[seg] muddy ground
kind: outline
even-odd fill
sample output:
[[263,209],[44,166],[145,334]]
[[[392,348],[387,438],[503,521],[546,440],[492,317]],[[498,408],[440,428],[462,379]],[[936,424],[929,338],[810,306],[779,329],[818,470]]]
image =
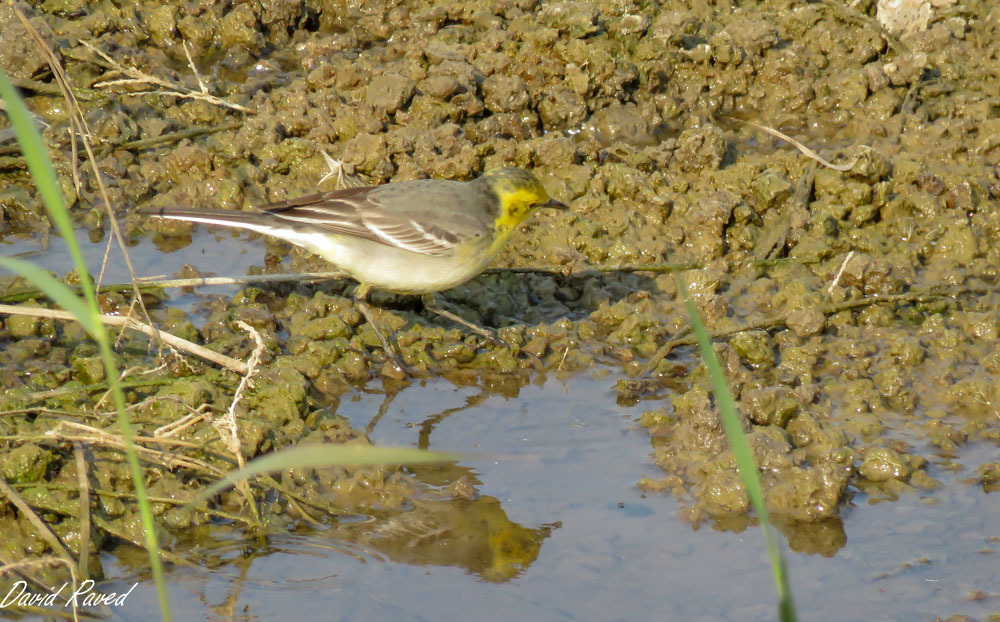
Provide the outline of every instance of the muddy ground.
[[[727,446],[703,368],[685,339],[689,327],[671,267],[678,265],[717,344],[759,462],[770,508],[790,531],[834,524],[856,492],[887,499],[937,487],[926,465],[960,467],[964,443],[1000,440],[1000,289],[1000,119],[1000,9],[990,2],[914,2],[911,13],[878,11],[874,1],[842,2],[586,2],[212,2],[140,6],[49,0],[22,9],[64,65],[88,121],[114,213],[132,241],[151,236],[166,250],[190,241],[190,223],[156,224],[132,213],[138,208],[172,206],[240,209],[334,187],[321,151],[342,162],[347,179],[373,184],[422,178],[467,180],[494,166],[532,169],[569,212],[539,214],[515,235],[494,266],[534,270],[494,272],[438,296],[466,319],[497,329],[512,348],[497,347],[429,315],[414,298],[375,294],[381,327],[394,331],[405,362],[416,371],[512,394],[539,374],[583,374],[603,364],[620,369],[619,400],[650,405],[642,418],[664,476],[640,484],[684,499],[689,520],[744,521],[750,507]],[[308,440],[365,443],[365,434],[335,414],[336,401],[373,381],[391,389],[409,382],[386,367],[377,338],[350,301],[351,281],[258,285],[188,315],[170,307],[169,290],[148,295],[149,311],[162,328],[237,358],[248,358],[254,343],[235,323],[242,319],[262,333],[267,348],[257,382],[240,406],[240,449],[246,458]],[[65,426],[67,420],[110,428],[96,348],[74,324],[12,316],[0,328],[2,397],[0,473],[38,510],[72,552],[80,551],[77,475],[71,440],[86,441],[94,489],[92,550],[142,538],[122,455],[114,445]],[[276,477],[260,513],[272,526],[377,512],[396,516],[418,496],[456,507],[479,502],[463,476],[432,491],[414,472],[389,468],[307,470]],[[227,409],[239,376],[180,354],[149,355],[145,336],[127,334],[120,347],[120,368],[161,369],[128,386],[134,423],[144,436],[198,408],[215,415]],[[109,226],[90,168],[81,165],[75,186],[65,100],[56,93],[44,57],[5,4],[0,12],[4,41],[0,63],[22,88],[32,111],[49,124],[44,133],[72,211],[97,241]],[[197,537],[183,528],[217,519],[254,524],[237,493],[201,514],[180,514],[175,506],[234,463],[209,420],[199,420],[172,438],[189,444],[168,447],[201,463],[165,467],[166,453],[148,460],[148,481],[172,551]],[[6,151],[0,190],[4,236],[45,236],[48,221],[14,150]],[[208,92],[245,111],[135,83],[100,86],[120,76],[82,42],[90,43],[115,61],[197,92],[185,43]],[[492,543],[484,576],[503,581],[533,559],[543,534],[505,530],[507,547]],[[36,558],[50,548],[21,513],[3,507],[5,561]],[[321,261],[287,245],[271,244],[262,271],[328,269]],[[789,134],[843,170],[828,167],[748,122]],[[996,487],[1000,467],[993,463],[974,475],[982,486]],[[131,301],[126,291],[103,296],[106,308],[124,311]],[[26,283],[3,277],[6,294],[23,290]],[[837,526],[815,540],[840,538]]]

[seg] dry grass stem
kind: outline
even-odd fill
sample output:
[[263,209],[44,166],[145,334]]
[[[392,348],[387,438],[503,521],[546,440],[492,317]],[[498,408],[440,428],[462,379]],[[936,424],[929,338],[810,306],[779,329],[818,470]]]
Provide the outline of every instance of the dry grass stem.
[[[191,412],[168,424],[155,429],[153,432],[154,437],[159,438],[169,438],[178,434],[184,430],[198,422],[206,421],[210,421],[211,417],[208,413],[209,405],[203,404],[196,409],[184,404],[181,400],[174,398],[165,398],[179,403]],[[145,399],[140,405],[154,401],[165,399],[161,397]]]
[[[946,287],[927,291],[911,291],[898,294],[885,294],[868,296],[859,299],[821,305],[815,308],[826,317],[842,311],[879,304],[889,304],[904,305],[953,297],[963,294],[979,295],[998,289],[989,287],[958,288]],[[770,317],[719,330],[709,331],[709,337],[713,340],[752,330],[765,329],[769,330],[786,326],[786,317]],[[697,341],[693,334],[685,334],[665,342],[644,365],[639,377],[649,376],[659,363],[677,346],[694,345]]]
[[335,188],[349,188],[365,186],[366,184],[359,176],[345,173],[343,161],[332,158],[325,150],[319,151],[328,167],[328,172],[316,183],[319,185],[332,178],[336,177]]
[[[169,345],[240,374],[245,374],[248,369],[244,362],[213,351],[199,345],[176,336],[159,330],[132,317],[105,315],[101,314],[99,318],[102,323],[111,326],[123,326],[161,340]],[[76,321],[75,317],[69,312],[51,309],[0,304],[0,314],[17,315],[48,318],[69,321]]]
[[[127,67],[119,63],[92,44],[86,41],[80,42],[109,64],[113,72],[128,77],[124,78],[102,81],[94,85],[97,89],[121,85],[145,85],[159,87],[159,90],[142,90],[140,94],[164,95],[204,101],[210,104],[235,110],[248,114],[252,114],[251,110],[239,104],[209,94],[197,71],[194,71],[202,90],[194,90],[147,73],[140,70]],[[189,62],[192,57],[188,56]],[[193,69],[193,60],[191,64]]]
[[[50,590],[51,586],[42,584],[29,573],[37,569],[58,566],[65,566],[69,571],[74,594],[78,589],[78,577],[72,561],[51,555],[47,555],[31,559],[24,559],[14,563],[0,553],[0,576],[8,574],[16,574],[32,584],[40,591]],[[47,618],[56,617],[73,620],[79,622],[79,610],[75,598],[72,602],[72,612],[66,612],[56,609],[49,609],[38,607],[25,607],[19,611],[36,614]]]
[[838,284],[849,262],[854,255],[854,251],[852,249],[846,256],[827,291],[828,295],[832,295],[833,291]]
[[[221,469],[201,460],[178,454],[149,448],[139,444],[144,443],[190,448],[200,448],[193,443],[172,439],[137,436],[134,440],[137,453],[153,464],[169,469],[184,468],[209,477],[218,478],[226,474]],[[28,437],[19,437],[22,441],[53,442],[69,442],[76,441],[125,451],[125,442],[120,436],[111,434],[104,430],[69,421],[62,421],[54,428],[44,434]]]
[[[113,234],[109,239],[100,275],[94,284],[99,291],[110,249],[111,239],[117,241],[133,284],[133,295],[137,300],[148,325],[153,325],[143,302],[139,290],[135,283],[137,279],[133,265],[128,254],[122,233],[113,212],[111,201],[93,150],[89,127],[76,99],[69,81],[58,58],[15,4],[12,9],[43,53],[66,101],[69,112],[74,183],[79,191],[81,183],[76,166],[78,159],[78,152],[76,137],[80,138],[88,157],[96,184]],[[152,337],[158,338],[154,327]]]
[[842,172],[849,171],[860,159],[861,155],[859,153],[850,163],[838,165],[831,163],[814,151],[802,143],[775,129],[750,121],[738,119],[730,117],[730,119],[739,123],[745,124],[788,142],[798,149],[803,154],[828,168]]
[[89,537],[91,530],[90,487],[89,485],[87,462],[84,447],[80,442],[74,442],[73,447],[77,472],[78,483],[79,517],[80,526],[79,530],[80,556],[78,562],[79,575],[85,579],[89,577],[89,562],[91,538]]
[[226,414],[216,422],[216,426],[219,431],[228,450],[236,456],[240,468],[245,467],[238,435],[238,426],[236,420],[236,408],[250,382],[251,378],[260,362],[260,358],[266,348],[260,333],[251,326],[240,319],[236,325],[251,335],[256,345],[247,364],[247,370],[240,382],[235,392],[229,408]]
[[[236,417],[236,408],[259,365],[260,359],[266,348],[260,333],[246,322],[239,320],[237,326],[251,335],[256,345],[247,364],[247,371],[241,380],[235,392],[229,408],[226,414],[215,422],[215,426],[228,450],[234,455],[241,470],[245,467],[245,458],[243,457]],[[256,518],[256,505],[249,487],[249,483],[245,479],[236,484],[247,503],[248,507]]]
[[[124,541],[141,550],[145,550],[146,546],[143,538],[138,538],[132,533],[124,531],[117,526],[118,524],[104,519],[99,515],[94,515],[94,522],[100,529],[117,538]],[[197,565],[178,555],[162,549],[158,554],[167,562],[182,567],[193,568],[198,566]]]
[[4,478],[0,477],[0,492],[16,507],[18,511],[34,525],[40,536],[48,543],[49,547],[72,566],[74,559],[70,552],[42,518],[36,513],[20,494],[11,487]]

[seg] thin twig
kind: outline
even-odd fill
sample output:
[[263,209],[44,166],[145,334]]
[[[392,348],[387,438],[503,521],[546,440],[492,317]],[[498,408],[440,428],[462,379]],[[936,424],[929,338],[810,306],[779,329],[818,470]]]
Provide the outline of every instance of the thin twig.
[[115,149],[132,150],[140,150],[149,148],[172,142],[178,142],[182,140],[196,137],[204,134],[221,132],[239,128],[244,125],[244,121],[229,121],[216,126],[208,127],[192,128],[149,138],[125,142],[115,145]]
[[730,120],[750,126],[788,142],[798,149],[802,153],[808,157],[813,159],[825,167],[842,172],[849,171],[861,159],[861,154],[856,155],[853,161],[847,164],[836,165],[831,163],[814,151],[802,143],[775,129],[746,120],[738,119],[734,117],[728,117]]
[[833,291],[838,284],[849,262],[854,255],[854,251],[852,249],[847,255],[841,265],[833,280],[830,285],[827,291],[828,295],[832,295]]
[[313,281],[350,278],[343,273],[336,271],[325,272],[282,274],[269,274],[249,275],[241,277],[201,277],[170,279],[147,278],[140,281],[141,284],[155,286],[160,288],[183,287],[215,286],[224,285],[242,285],[260,283],[296,281]]
[[[260,274],[237,277],[198,277],[188,278],[142,277],[137,281],[140,291],[153,292],[163,288],[233,285],[296,281],[307,282],[351,278],[341,271],[323,271],[321,272]],[[483,274],[534,274],[568,276],[584,276],[588,273],[668,273],[705,268],[705,264],[699,262],[651,264],[637,266],[588,266],[584,272],[565,274],[553,268],[528,267],[488,268]],[[809,265],[819,263],[822,258],[787,258],[756,259],[745,263],[757,267],[768,267],[783,264]],[[42,291],[32,288],[26,288],[0,295],[0,302],[20,302],[44,296]],[[132,283],[105,284],[99,289],[101,293],[127,291],[133,288]]]
[[78,486],[79,514],[78,519],[80,523],[78,540],[80,552],[78,563],[80,577],[86,580],[89,576],[89,562],[91,539],[90,535],[91,527],[90,489],[89,485],[87,464],[84,447],[80,442],[74,442],[73,447],[77,472]]
[[[29,484],[14,484],[15,488],[38,488],[48,490],[71,492],[78,490],[69,485],[44,482],[34,482]],[[205,507],[198,510],[234,522],[241,522],[250,528],[254,525],[245,518],[235,514],[225,512],[217,508]],[[92,488],[93,495],[117,499],[126,499],[134,501],[138,498],[134,493],[122,491]],[[148,499],[151,504],[161,504],[173,506],[183,506],[190,500],[183,498],[150,496]],[[0,567],[0,574],[3,574],[4,567]]]
[[[241,374],[246,374],[247,366],[243,361],[215,352],[204,347],[153,327],[131,317],[106,315],[102,314],[98,317],[102,323],[109,326],[124,326],[152,337],[158,336],[165,343],[216,364]],[[70,321],[77,321],[76,317],[65,311],[42,308],[17,306],[0,304],[0,314],[17,315],[47,318]]]
[[[97,419],[96,415],[84,413],[72,413],[68,411],[62,411],[44,408],[20,408],[15,409],[0,411],[0,416],[8,416],[28,414],[36,416],[48,416],[60,418],[75,417],[91,419]],[[30,400],[35,398],[29,396],[18,396],[24,397]]]
[[[139,435],[132,438],[135,442],[153,444],[173,448],[204,450],[203,444],[185,440],[154,436],[145,436]],[[117,439],[118,437],[108,432],[104,429],[91,426],[70,420],[63,420],[56,429],[63,427],[75,429],[83,432],[97,435],[108,438]]]
[[[119,528],[117,523],[106,520],[99,515],[95,515],[94,520],[95,524],[109,534],[124,541],[128,542],[138,549],[145,550],[145,543],[143,539],[137,538],[132,534]],[[197,565],[178,555],[162,549],[159,554],[165,561],[178,566],[193,568],[198,566]]]
[[254,114],[251,110],[239,104],[211,95],[206,92],[194,90],[133,68],[127,67],[119,63],[92,44],[86,41],[81,41],[82,44],[91,50],[109,64],[114,72],[128,76],[128,78],[101,81],[93,86],[99,88],[118,85],[155,85],[162,90],[143,91],[135,94],[146,94],[176,96],[181,98],[201,100],[217,106],[229,108],[248,114]]
[[[239,468],[244,469],[245,461],[242,451],[236,418],[236,408],[257,369],[260,359],[266,348],[260,333],[246,322],[239,320],[237,326],[251,335],[256,344],[247,364],[247,371],[241,380],[235,392],[228,411],[222,418],[215,422],[215,426],[228,450],[235,456]],[[243,479],[237,485],[255,519],[259,521],[259,517],[256,505],[247,480]]]
[[228,450],[235,455],[240,469],[245,466],[240,444],[236,419],[236,409],[258,366],[262,355],[266,348],[260,333],[251,326],[242,320],[237,320],[237,326],[251,335],[256,344],[247,364],[247,371],[242,378],[235,392],[226,415],[215,423]]
[[[65,96],[70,112],[70,125],[74,182],[78,190],[81,185],[76,165],[77,159],[77,151],[76,136],[79,136],[86,152],[92,169],[94,181],[99,191],[112,233],[111,237],[117,241],[130,276],[134,284],[137,279],[135,271],[127,250],[123,235],[113,212],[113,204],[109,196],[93,150],[90,129],[73,92],[72,88],[59,60],[16,5],[12,5],[14,12],[25,27],[45,56],[56,81]],[[133,285],[133,294],[137,301],[148,326],[152,326],[152,321],[144,304],[137,286]],[[111,238],[105,254],[105,259],[95,286],[99,289],[106,265]],[[157,330],[153,327],[152,337],[157,338]]]
[[[26,78],[18,78],[10,77],[11,82],[19,89],[33,92],[40,95],[57,96],[65,96],[59,85]],[[104,100],[109,99],[107,95],[99,90],[80,87],[71,87],[71,91],[76,99],[85,101],[98,100]]]
[[[43,434],[30,436],[0,436],[4,440],[15,440],[45,443],[78,441],[125,451],[125,443],[123,439],[100,429],[64,421],[55,428]],[[162,443],[163,439],[153,439],[146,437],[135,438],[136,444],[136,451],[151,463],[170,469],[177,468],[184,468],[209,477],[220,478],[226,473],[222,470],[201,460],[169,452],[152,449],[138,444],[139,442]],[[65,428],[82,430],[79,434],[65,433]]]
[[188,42],[184,39],[182,46],[189,65],[199,85],[201,93],[207,95],[209,94],[208,89],[199,72],[193,60]]
[[[169,438],[178,434],[192,425],[200,421],[206,421],[210,420],[210,416],[204,411],[209,408],[209,404],[203,404],[196,409],[175,398],[165,398],[174,400],[190,411],[188,414],[170,423],[155,429],[153,432],[154,437],[161,438]],[[154,397],[144,401],[141,403],[163,400],[163,397]]]
[[[110,385],[107,381],[88,385],[83,385],[33,392],[20,396],[29,402],[42,401],[84,392],[106,391]],[[134,380],[122,384],[122,390],[128,389],[171,384],[175,380],[167,378],[156,378],[152,379]],[[103,417],[97,414],[77,413],[65,413],[67,417],[103,419]],[[30,413],[48,414],[42,409],[27,409]],[[56,411],[49,411],[54,417]]]
[[[12,290],[0,295],[0,303],[17,303],[48,296],[39,289],[34,287],[27,287],[19,289]],[[97,289],[97,293],[124,292],[132,291],[136,288],[134,283],[117,283],[119,284],[104,285]],[[155,294],[162,288],[158,285],[140,283],[138,287],[141,293]],[[77,294],[82,294],[81,287],[74,285],[66,285],[70,290]]]
[[[23,559],[13,562],[0,552],[0,576],[7,574],[16,574],[29,581],[40,590],[50,591],[52,586],[44,585],[28,573],[36,568],[43,568],[51,566],[66,566],[70,574],[74,594],[78,591],[78,579],[75,567],[71,561],[52,555],[47,555],[30,559]],[[71,619],[75,622],[79,622],[79,609],[76,599],[72,599],[72,612],[68,613],[57,609],[28,606],[19,606],[17,610],[48,618],[53,617],[60,617],[64,619]],[[41,485],[36,482],[32,485]]]
[[350,188],[359,187],[367,185],[363,179],[356,175],[349,174],[345,173],[343,160],[338,160],[333,158],[324,150],[320,150],[320,153],[328,167],[328,172],[316,183],[319,185],[331,178],[336,177],[335,188]]
[[[961,294],[981,294],[994,291],[998,288],[981,287],[983,288],[949,288],[943,291],[913,291],[896,294],[876,295],[854,300],[843,301],[814,307],[825,316],[832,315],[842,311],[879,304],[909,304],[951,297]],[[713,340],[752,330],[769,329],[785,326],[787,318],[782,317],[770,317],[728,328],[710,332],[709,335]],[[649,375],[663,359],[676,347],[687,345],[694,345],[697,341],[693,334],[686,334],[664,343],[643,367],[640,377]]]
[[10,502],[16,507],[23,517],[27,518],[35,527],[44,540],[48,543],[52,550],[72,565],[74,560],[73,556],[57,536],[24,499],[24,498],[9,485],[4,478],[0,477],[0,493],[7,497]]
[[558,365],[556,371],[561,371],[564,364],[568,355],[570,349],[570,345],[567,343],[562,356]]

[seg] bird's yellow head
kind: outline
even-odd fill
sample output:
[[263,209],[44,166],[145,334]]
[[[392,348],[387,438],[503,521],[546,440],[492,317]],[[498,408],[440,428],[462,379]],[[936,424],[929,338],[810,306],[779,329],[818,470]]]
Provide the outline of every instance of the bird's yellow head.
[[499,213],[496,220],[496,228],[505,235],[511,232],[537,209],[542,207],[560,209],[566,209],[565,205],[551,199],[543,186],[533,174],[521,168],[504,168],[487,172],[481,177],[499,199]]

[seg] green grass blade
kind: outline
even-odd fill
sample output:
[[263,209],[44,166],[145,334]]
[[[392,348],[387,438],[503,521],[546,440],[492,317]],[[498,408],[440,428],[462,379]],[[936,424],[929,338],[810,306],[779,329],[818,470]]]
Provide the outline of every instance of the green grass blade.
[[[75,265],[79,267],[84,265],[82,253],[75,241],[73,227],[62,196],[54,169],[41,137],[23,102],[4,72],[0,71],[0,95],[6,105],[6,112],[16,133],[24,157],[31,175],[50,217],[60,234],[66,241]],[[84,271],[80,274],[81,282],[89,282],[89,275]]]
[[747,490],[751,503],[759,516],[769,554],[773,574],[779,597],[779,618],[784,622],[795,622],[796,615],[786,567],[778,545],[774,538],[752,449],[744,434],[741,420],[737,412],[735,403],[730,392],[724,371],[717,357],[706,329],[680,275],[675,275],[678,289],[683,298],[692,328],[697,340],[700,355],[709,375],[717,407],[741,477]]
[[[156,585],[162,619],[168,622],[171,618],[153,516],[132,435],[118,373],[113,360],[111,343],[100,320],[100,312],[92,279],[89,274],[80,248],[75,238],[71,219],[66,209],[53,167],[40,134],[34,124],[23,101],[5,73],[0,69],[0,96],[17,137],[28,168],[49,215],[66,244],[80,278],[80,284],[86,301],[85,312],[76,317],[84,327],[89,327],[100,349],[126,450],[126,455],[134,486],[152,571]],[[73,302],[66,310],[75,314],[81,307]]]
[[229,474],[206,489],[191,501],[185,505],[183,509],[191,509],[227,487],[259,474],[272,473],[293,468],[311,467],[393,465],[444,462],[454,462],[459,458],[452,454],[409,448],[403,448],[326,444],[293,447],[274,452],[251,461],[242,468]]
[[29,280],[42,292],[54,301],[58,306],[74,315],[86,331],[96,338],[99,327],[93,323],[93,318],[85,302],[78,297],[66,284],[54,277],[46,271],[29,262],[14,258],[0,257],[0,266]]

